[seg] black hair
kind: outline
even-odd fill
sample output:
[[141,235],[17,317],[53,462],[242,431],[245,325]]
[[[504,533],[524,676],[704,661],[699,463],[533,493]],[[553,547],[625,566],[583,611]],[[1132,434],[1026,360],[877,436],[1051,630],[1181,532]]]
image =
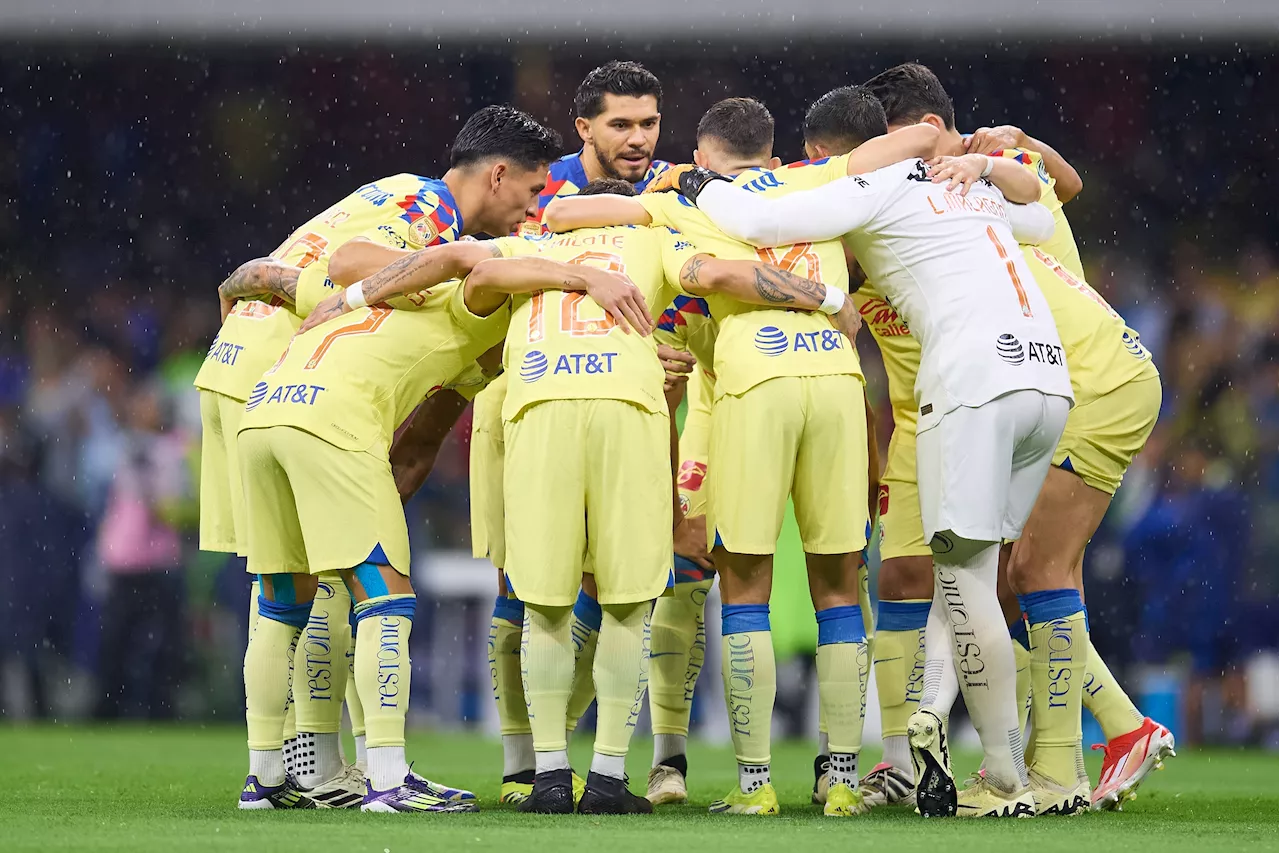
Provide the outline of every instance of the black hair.
[[604,111],[604,96],[608,94],[627,97],[654,96],[658,107],[661,111],[663,91],[659,80],[638,62],[614,60],[594,69],[581,82],[575,94],[574,102],[577,116],[592,120]]
[[729,98],[714,104],[704,115],[698,124],[696,138],[700,144],[703,139],[712,138],[722,144],[729,154],[740,157],[754,157],[761,154],[772,155],[775,123],[768,109],[759,101],[749,98]]
[[583,196],[591,195],[608,194],[627,196],[634,196],[638,194],[633,184],[624,180],[609,178],[602,178],[591,181],[579,190],[577,194]]
[[450,154],[450,167],[462,167],[491,158],[504,158],[525,169],[544,167],[559,154],[562,147],[562,139],[556,131],[546,128],[526,113],[507,105],[490,105],[476,112],[468,119],[454,141]]
[[820,97],[809,107],[804,120],[805,141],[811,144],[821,144],[839,153],[847,153],[868,140],[887,132],[886,112],[880,102],[866,86],[845,86],[833,90]]
[[883,105],[889,124],[899,125],[919,122],[928,113],[936,114],[942,119],[946,128],[952,130],[955,126],[954,108],[950,98],[938,77],[927,67],[918,63],[906,63],[884,71],[864,83]]

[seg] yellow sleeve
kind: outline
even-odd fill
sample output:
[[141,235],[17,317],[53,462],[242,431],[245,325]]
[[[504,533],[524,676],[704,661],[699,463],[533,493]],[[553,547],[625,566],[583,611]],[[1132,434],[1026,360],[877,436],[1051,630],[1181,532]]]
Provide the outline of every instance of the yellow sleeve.
[[641,195],[635,198],[645,209],[651,219],[651,227],[673,227],[672,205],[678,205],[680,197],[676,192],[655,192]]
[[491,346],[499,342],[505,337],[512,310],[511,299],[507,299],[501,307],[492,314],[483,317],[472,313],[465,303],[465,289],[464,282],[457,282],[450,297],[448,308],[453,319],[463,333],[471,335]]
[[689,241],[679,232],[669,228],[654,229],[661,245],[662,269],[668,285],[678,293],[686,293],[681,284],[681,273],[688,261],[700,253],[697,247]]
[[486,375],[478,363],[472,363],[461,373],[443,386],[441,390],[451,390],[457,393],[465,399],[471,402],[494,378]]
[[338,288],[331,282],[327,275],[327,264],[313,264],[302,270],[298,279],[295,303],[296,307],[295,312],[299,317],[306,318],[315,308],[324,299],[338,292]]
[[537,253],[542,242],[538,240],[526,239],[522,237],[501,237],[492,241],[505,258],[524,256]]

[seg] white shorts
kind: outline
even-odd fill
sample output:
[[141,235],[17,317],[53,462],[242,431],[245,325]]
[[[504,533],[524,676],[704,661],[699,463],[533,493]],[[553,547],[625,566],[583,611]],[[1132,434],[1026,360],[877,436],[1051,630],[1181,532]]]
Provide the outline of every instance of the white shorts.
[[991,542],[1018,539],[1034,505],[1061,436],[1070,408],[1070,400],[1032,390],[1020,390],[1000,397],[978,407],[961,407],[945,414],[932,424],[922,421],[917,433],[917,478],[924,538],[935,552],[948,550],[945,536],[935,540],[935,534],[946,531],[954,538]]

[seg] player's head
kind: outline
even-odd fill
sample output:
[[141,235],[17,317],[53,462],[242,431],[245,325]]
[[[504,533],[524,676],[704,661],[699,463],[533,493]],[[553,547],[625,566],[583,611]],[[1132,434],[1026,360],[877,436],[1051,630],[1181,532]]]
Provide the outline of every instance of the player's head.
[[635,182],[643,179],[651,164],[660,128],[662,88],[657,78],[640,64],[628,61],[613,61],[592,70],[580,84],[575,95],[576,128],[586,148],[592,153],[604,176]]
[[544,189],[548,164],[558,153],[562,145],[560,134],[543,126],[530,116],[510,106],[488,106],[473,114],[456,137],[450,153],[450,170],[472,185],[473,192],[468,194],[474,208],[466,212],[467,233],[479,231],[493,235],[508,234],[536,208],[537,195]]
[[870,79],[864,84],[882,104],[891,130],[922,122],[933,124],[942,131],[955,130],[954,108],[950,98],[938,77],[927,67],[918,63],[906,63],[887,70]]
[[608,194],[627,196],[634,196],[638,194],[633,184],[624,180],[609,178],[604,178],[591,181],[585,186],[581,188],[577,194],[581,196]]
[[888,132],[885,110],[873,93],[866,86],[847,86],[835,89],[818,98],[807,111],[804,122],[805,152],[810,159],[847,154],[867,140]]
[[714,104],[700,120],[697,131],[694,160],[698,165],[723,174],[735,174],[749,168],[760,167],[772,169],[780,165],[778,158],[773,157],[774,119],[766,107],[760,102],[750,98],[729,98]]

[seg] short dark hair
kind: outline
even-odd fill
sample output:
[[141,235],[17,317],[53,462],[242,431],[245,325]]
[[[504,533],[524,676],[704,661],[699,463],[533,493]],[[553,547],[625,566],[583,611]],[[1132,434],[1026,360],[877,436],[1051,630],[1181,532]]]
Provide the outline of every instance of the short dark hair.
[[804,120],[804,139],[811,144],[820,144],[846,154],[867,140],[887,132],[887,121],[884,108],[872,92],[865,86],[845,86],[833,90],[820,97],[809,107]]
[[698,124],[696,138],[700,144],[703,139],[712,138],[721,143],[731,155],[743,157],[752,157],[763,153],[772,154],[775,124],[770,111],[760,102],[751,98],[729,98],[718,102],[708,109]]
[[614,60],[594,69],[581,82],[575,94],[574,102],[577,115],[587,119],[595,118],[604,111],[604,98],[606,94],[628,97],[654,96],[660,111],[662,104],[663,91],[659,80],[638,62]]
[[556,131],[546,128],[526,113],[507,105],[490,105],[476,112],[468,119],[454,141],[450,154],[450,167],[462,167],[491,158],[505,158],[525,169],[534,169],[546,165],[559,154],[562,147],[562,139]]
[[946,128],[955,128],[955,115],[952,101],[937,76],[927,67],[918,63],[906,63],[884,71],[863,84],[873,93],[883,106],[889,123],[897,125],[919,122],[927,113],[937,114],[943,120]]
[[624,180],[609,178],[601,178],[589,182],[576,193],[581,196],[604,194],[610,194],[626,196],[634,196],[638,194],[634,185]]

